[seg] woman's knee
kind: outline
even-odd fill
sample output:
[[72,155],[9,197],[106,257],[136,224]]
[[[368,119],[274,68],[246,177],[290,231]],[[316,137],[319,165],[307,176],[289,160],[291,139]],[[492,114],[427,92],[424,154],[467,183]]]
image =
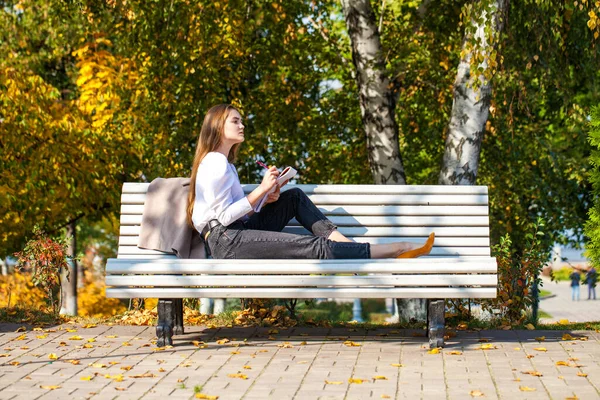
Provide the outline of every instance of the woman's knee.
[[295,199],[299,199],[307,197],[306,195],[300,188],[294,187],[281,193],[281,197],[282,196],[290,197]]

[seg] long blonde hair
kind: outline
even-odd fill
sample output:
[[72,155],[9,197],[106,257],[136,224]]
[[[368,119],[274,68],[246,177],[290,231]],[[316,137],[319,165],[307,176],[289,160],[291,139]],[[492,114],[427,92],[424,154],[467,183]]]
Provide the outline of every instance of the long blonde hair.
[[[191,172],[187,209],[187,221],[189,225],[193,227],[192,216],[196,194],[195,189],[198,169],[203,159],[208,153],[216,150],[221,143],[224,130],[225,123],[231,111],[235,110],[239,112],[236,108],[228,104],[219,104],[209,109],[204,118],[197,144]],[[233,163],[236,158],[240,143],[237,143],[232,146],[228,155],[228,162]]]

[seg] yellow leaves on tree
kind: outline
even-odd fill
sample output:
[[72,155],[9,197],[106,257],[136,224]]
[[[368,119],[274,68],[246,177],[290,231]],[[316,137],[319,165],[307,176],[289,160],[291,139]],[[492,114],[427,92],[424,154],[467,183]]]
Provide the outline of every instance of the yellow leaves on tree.
[[113,298],[107,298],[105,292],[105,284],[101,281],[96,282],[88,282],[83,288],[79,289],[77,301],[78,305],[78,312],[80,316],[87,317],[101,318],[113,316],[122,313],[126,310],[125,306],[117,299]]

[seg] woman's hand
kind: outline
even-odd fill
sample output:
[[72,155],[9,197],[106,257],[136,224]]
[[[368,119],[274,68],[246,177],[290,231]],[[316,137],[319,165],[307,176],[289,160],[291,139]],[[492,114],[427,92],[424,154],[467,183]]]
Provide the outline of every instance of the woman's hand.
[[280,195],[280,186],[277,186],[275,191],[273,193],[269,194],[266,200],[266,203],[264,204],[267,204],[275,202],[279,199]]
[[263,191],[265,193],[266,193],[274,187],[277,183],[277,178],[279,174],[279,172],[275,166],[271,166],[266,172],[260,185],[259,185]]

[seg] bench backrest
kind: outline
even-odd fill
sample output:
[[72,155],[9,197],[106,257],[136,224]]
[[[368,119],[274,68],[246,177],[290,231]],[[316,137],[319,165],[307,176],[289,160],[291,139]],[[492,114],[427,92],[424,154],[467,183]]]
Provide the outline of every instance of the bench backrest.
[[[488,191],[486,186],[441,186],[389,185],[294,185],[288,184],[283,190],[293,187],[300,187],[329,219],[338,225],[340,232],[359,242],[382,243],[397,241],[408,241],[423,242],[432,230],[436,233],[435,245],[431,253],[432,257],[465,257],[490,256]],[[137,247],[145,198],[149,183],[124,183],[122,193],[118,258],[174,258],[174,256]],[[311,234],[293,219],[284,231],[292,233]],[[243,185],[246,193],[252,191],[258,185]]]

